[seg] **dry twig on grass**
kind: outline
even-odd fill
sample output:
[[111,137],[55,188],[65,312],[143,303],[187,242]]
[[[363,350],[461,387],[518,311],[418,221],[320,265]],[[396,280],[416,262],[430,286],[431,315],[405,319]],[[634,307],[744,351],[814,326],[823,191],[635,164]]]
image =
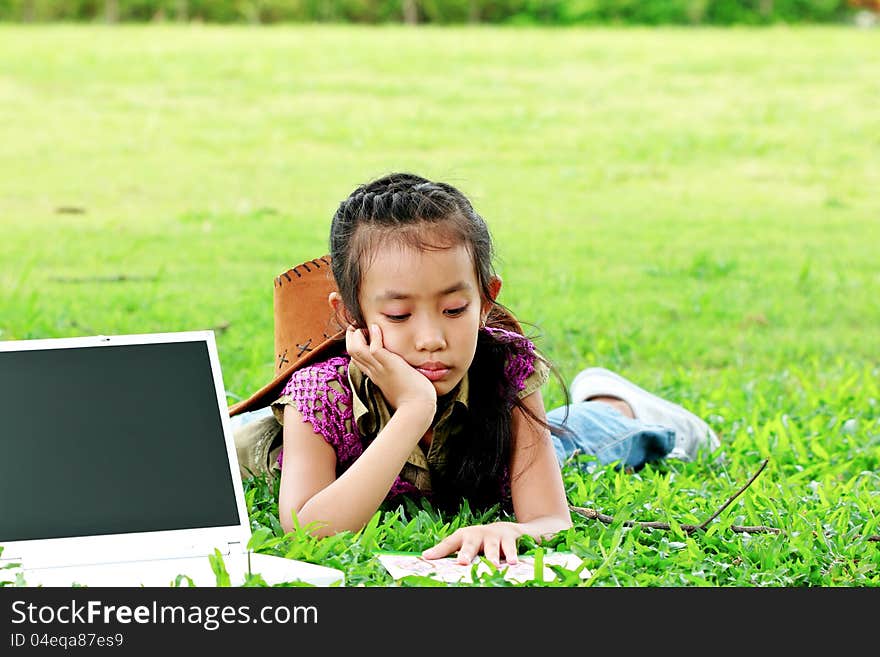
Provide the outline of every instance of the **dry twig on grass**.
[[[689,534],[696,531],[701,531],[741,494],[757,477],[766,466],[770,459],[765,459],[756,473],[711,516],[699,525],[681,524],[680,526],[683,531]],[[603,514],[591,508],[581,507],[570,505],[570,509],[587,518],[594,519],[610,525],[614,520],[613,516]],[[781,529],[764,526],[745,526],[731,525],[731,531],[745,533],[772,533],[777,534],[781,533]],[[669,523],[652,521],[626,521],[622,524],[629,527],[636,526],[653,529],[670,529]]]

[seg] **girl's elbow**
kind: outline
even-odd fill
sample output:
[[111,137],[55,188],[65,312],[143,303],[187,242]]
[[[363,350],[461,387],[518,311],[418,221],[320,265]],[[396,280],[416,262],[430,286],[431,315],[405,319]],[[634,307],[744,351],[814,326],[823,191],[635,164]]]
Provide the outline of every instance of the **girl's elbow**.
[[280,509],[279,512],[279,520],[282,528],[285,533],[290,533],[300,531],[306,532],[317,538],[324,538],[338,533],[344,529],[334,527],[329,521],[323,521],[312,518],[304,504],[302,508],[296,509],[292,507],[286,513]]
[[282,507],[284,506],[279,505],[279,521],[282,528],[285,533],[289,533],[295,531],[295,524],[293,518],[293,509]]
[[290,533],[295,531],[306,526],[303,520],[303,509],[305,505],[297,505],[289,501],[285,503],[286,502],[279,500],[279,521],[285,533]]

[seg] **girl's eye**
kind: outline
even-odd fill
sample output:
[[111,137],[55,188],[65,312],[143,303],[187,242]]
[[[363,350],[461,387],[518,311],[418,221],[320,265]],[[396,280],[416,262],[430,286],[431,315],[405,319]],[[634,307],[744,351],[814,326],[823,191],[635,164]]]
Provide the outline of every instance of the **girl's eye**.
[[448,315],[453,316],[458,316],[464,313],[468,309],[468,304],[459,308],[451,309],[445,311]]
[[390,315],[386,314],[384,315],[389,321],[396,322],[401,322],[405,320],[409,316],[408,314],[398,315]]

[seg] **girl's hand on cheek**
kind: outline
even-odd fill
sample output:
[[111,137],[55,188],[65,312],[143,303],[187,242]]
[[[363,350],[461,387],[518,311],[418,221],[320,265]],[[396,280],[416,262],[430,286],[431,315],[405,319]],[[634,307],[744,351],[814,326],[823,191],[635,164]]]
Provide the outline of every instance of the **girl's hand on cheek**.
[[371,323],[368,342],[363,332],[350,325],[346,333],[346,348],[353,361],[379,388],[387,401],[393,408],[398,409],[407,404],[419,404],[432,407],[432,416],[437,404],[437,395],[433,385],[426,377],[407,363],[405,359],[384,347],[380,326]]

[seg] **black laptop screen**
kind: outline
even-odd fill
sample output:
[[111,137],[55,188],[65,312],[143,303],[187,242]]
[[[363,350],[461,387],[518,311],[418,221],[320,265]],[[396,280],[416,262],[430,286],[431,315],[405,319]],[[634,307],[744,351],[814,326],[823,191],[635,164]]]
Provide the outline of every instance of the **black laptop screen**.
[[130,345],[94,346],[8,352],[0,351],[0,545],[9,541],[237,525],[239,519],[207,344],[201,340]]

